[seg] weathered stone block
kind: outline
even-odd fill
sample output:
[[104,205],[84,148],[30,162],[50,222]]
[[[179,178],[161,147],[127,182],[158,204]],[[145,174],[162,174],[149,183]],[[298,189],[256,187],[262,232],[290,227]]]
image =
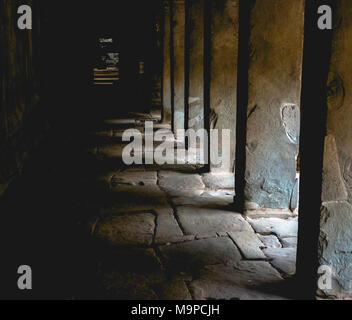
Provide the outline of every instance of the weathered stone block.
[[276,268],[282,272],[288,275],[294,275],[296,271],[296,262],[297,250],[294,248],[268,248],[264,250],[265,255],[269,258],[272,259],[271,264]]
[[281,248],[282,246],[277,237],[273,235],[263,236],[265,235],[258,235],[260,239],[263,243],[266,248]]
[[195,235],[199,237],[208,237],[215,236],[221,232],[227,232],[250,231],[252,230],[250,226],[240,214],[223,210],[199,208],[181,207],[177,207],[176,212],[180,223],[183,229],[186,234]]
[[298,233],[298,219],[286,219],[270,218],[252,219],[248,218],[248,221],[252,226],[257,233],[268,234],[276,234],[279,238],[290,237],[296,237]]
[[206,187],[213,190],[222,189],[234,189],[235,187],[235,177],[234,173],[207,173],[202,176],[203,180],[204,183]]
[[148,213],[142,214],[135,214],[104,218],[98,224],[94,236],[99,239],[105,241],[110,244],[119,246],[132,245],[151,245],[153,241],[155,226],[155,215]]
[[243,231],[241,232],[235,232],[229,233],[229,235],[237,245],[241,252],[247,260],[266,259],[266,257],[260,248],[264,247],[263,243],[259,240],[258,236],[252,231]]
[[285,238],[281,239],[282,244],[284,248],[297,248],[298,240],[298,238],[296,237],[292,237],[290,238]]
[[241,261],[234,267],[220,265],[208,266],[202,269],[199,276],[190,284],[190,288],[196,300],[277,300],[284,299],[277,295],[269,293],[265,288],[270,286],[283,280],[280,275],[268,262],[260,261]]
[[173,272],[179,273],[180,272],[188,272],[192,273],[199,270],[199,268],[207,265],[224,264],[233,264],[241,260],[241,256],[237,248],[229,238],[213,238],[211,239],[199,240],[167,246],[163,246],[159,247],[163,258],[166,263],[166,267]]

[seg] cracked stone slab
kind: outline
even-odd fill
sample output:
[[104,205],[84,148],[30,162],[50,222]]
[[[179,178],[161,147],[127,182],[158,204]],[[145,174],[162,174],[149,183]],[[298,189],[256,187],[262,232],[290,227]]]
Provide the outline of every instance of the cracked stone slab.
[[203,174],[202,178],[204,183],[206,187],[213,190],[222,189],[234,189],[235,187],[235,174],[233,173],[205,173],[207,174]]
[[116,185],[118,186],[110,188],[109,199],[105,200],[104,207],[100,210],[102,215],[111,215],[119,213],[124,213],[131,212],[155,210],[155,209],[169,207],[167,202],[166,195],[157,185],[145,185],[143,186],[139,185],[135,186],[127,185]]
[[160,246],[159,248],[163,259],[166,263],[166,268],[174,272],[195,272],[202,266],[218,264],[232,264],[241,260],[241,256],[238,250],[232,241],[228,238],[211,238],[213,239],[199,240],[166,246]]
[[268,234],[276,234],[279,238],[292,237],[297,237],[298,233],[298,218],[290,219],[269,218],[253,219],[247,218],[248,221],[252,226],[257,233]]
[[272,235],[264,236],[266,235],[258,235],[258,236],[265,246],[267,248],[282,248],[282,246],[279,240],[276,236]]
[[196,300],[280,300],[285,298],[270,293],[267,289],[272,285],[277,283],[283,280],[279,273],[267,262],[261,261],[243,261],[238,263],[235,267],[220,265],[207,266],[202,269],[199,276],[195,280],[191,282],[189,287],[193,295]]
[[117,300],[149,300],[147,301],[159,300],[159,298],[153,289],[150,283],[147,278],[143,275],[132,273],[120,273],[113,271],[100,275],[99,280],[99,290],[104,298],[112,299]]
[[157,218],[156,223],[157,221],[156,228],[155,243],[159,244],[163,244],[177,242],[181,242],[185,239],[182,231],[179,226],[178,223],[173,214],[173,210],[170,208],[165,208],[163,209],[156,210]]
[[164,190],[172,194],[170,196],[190,196],[203,194],[202,193],[205,186],[202,181],[201,176],[197,174],[190,174],[175,172],[170,172],[164,171],[159,173],[159,186]]
[[135,186],[137,185],[141,186],[146,185],[156,185],[157,183],[157,172],[149,171],[140,172],[136,171],[131,171],[127,170],[127,171],[120,172],[115,174],[111,177],[111,184],[112,186],[125,185],[131,185]]
[[150,213],[145,213],[141,214],[134,214],[111,217],[104,218],[100,221],[98,223],[95,230],[95,237],[112,245],[122,246],[129,245],[151,245],[153,241],[155,226],[155,216]]
[[225,232],[252,231],[250,226],[240,214],[224,210],[200,208],[184,207],[177,207],[176,212],[178,219],[185,234],[194,235],[201,237],[205,237],[216,236],[218,233]]
[[180,301],[184,301],[192,300],[192,298],[185,281],[181,280],[173,280],[162,284],[156,291],[157,291],[158,295],[161,300],[172,301],[178,300]]
[[102,296],[115,299],[131,299],[154,300],[158,298],[153,288],[157,284],[164,282],[166,279],[160,260],[156,254],[155,250],[151,248],[146,249],[142,248],[105,248],[99,252],[98,257],[99,261],[98,265],[97,274]]
[[276,268],[284,273],[288,275],[294,275],[296,271],[296,261],[297,249],[295,248],[269,248],[264,250],[265,255],[269,258],[272,259],[271,264]]
[[259,240],[258,236],[252,231],[241,231],[239,232],[233,232],[229,233],[229,235],[233,240],[239,248],[242,254],[244,255],[245,259],[251,260],[260,259],[266,259],[266,257],[260,248],[264,247],[263,243]]
[[298,241],[297,237],[293,237],[291,238],[285,238],[281,239],[282,244],[284,248],[296,248],[297,246]]

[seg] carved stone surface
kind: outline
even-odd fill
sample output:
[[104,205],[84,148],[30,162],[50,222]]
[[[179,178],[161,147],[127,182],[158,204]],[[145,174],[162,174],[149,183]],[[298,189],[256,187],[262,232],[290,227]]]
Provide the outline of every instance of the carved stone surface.
[[299,138],[300,120],[300,114],[299,110],[297,106],[293,104],[284,104],[282,107],[281,116],[283,125],[287,136],[290,141],[295,144],[297,143]]

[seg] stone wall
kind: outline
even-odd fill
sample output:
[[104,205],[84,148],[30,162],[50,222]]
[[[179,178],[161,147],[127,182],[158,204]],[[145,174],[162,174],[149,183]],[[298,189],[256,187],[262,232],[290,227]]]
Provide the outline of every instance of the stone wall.
[[352,193],[352,65],[352,49],[351,45],[352,33],[352,3],[348,0],[340,0],[338,4],[337,17],[333,35],[332,55],[328,83],[328,103],[327,126],[327,135],[325,139],[325,147],[323,171],[322,211],[321,216],[319,247],[320,264],[332,267],[333,277],[332,289],[324,292],[319,292],[320,295],[339,298],[352,297]]
[[250,49],[250,58],[248,74],[249,81],[248,96],[247,144],[246,148],[245,199],[252,207],[282,209],[289,209],[296,180],[296,158],[298,153],[300,107],[301,79],[303,47],[304,11],[304,1],[272,0],[262,0],[254,2],[250,15],[250,23],[251,27],[249,43]]
[[[38,2],[29,0],[25,1],[13,0],[0,0],[0,31],[1,81],[0,126],[0,196],[4,192],[9,184],[21,171],[25,161],[29,154],[39,143],[48,124],[43,120],[40,102],[40,78],[39,71],[40,61],[40,25],[38,17]],[[17,12],[19,5],[27,4],[31,6],[33,11],[33,30],[20,30],[17,26],[18,16]]]

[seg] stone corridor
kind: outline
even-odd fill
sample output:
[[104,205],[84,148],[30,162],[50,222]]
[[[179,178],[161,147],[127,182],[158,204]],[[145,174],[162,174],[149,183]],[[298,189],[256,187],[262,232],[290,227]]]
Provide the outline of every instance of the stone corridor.
[[154,121],[156,129],[168,127],[160,124],[158,114],[146,115],[138,114],[122,119],[106,120],[88,135],[85,147],[87,166],[79,182],[86,190],[76,204],[76,212],[83,212],[78,222],[89,235],[91,246],[95,248],[90,257],[96,283],[100,297],[119,299],[160,299],[164,300],[215,299],[235,300],[240,299],[285,299],[275,288],[279,285],[285,285],[286,280],[295,273],[298,218],[292,215],[282,218],[276,213],[266,218],[245,216],[233,211],[231,207],[234,195],[234,174],[202,174],[201,169],[191,165],[177,166],[146,165],[129,167],[122,164],[121,156],[124,145],[121,140],[122,132],[129,128],[143,129],[145,120]]
[[[243,299],[351,299],[352,295],[352,116],[352,66],[346,59],[350,54],[352,1],[264,0],[151,0],[86,2],[84,6],[78,1],[62,1],[56,11],[47,0],[25,0],[32,12],[32,31],[18,28],[20,0],[0,0],[0,58],[2,68],[0,106],[0,184],[1,242],[0,299],[152,299],[232,300]],[[130,143],[123,138],[127,129],[136,129],[144,140],[154,139],[153,150],[137,145],[130,154],[145,164],[127,165],[123,155]],[[178,160],[175,164],[162,165],[154,156],[164,143],[158,140],[158,130],[169,133],[164,142],[173,145],[160,158]],[[33,270],[33,290],[18,285],[19,271],[25,265]],[[318,23],[330,16],[333,30],[322,30]],[[199,165],[202,153],[208,157],[204,166]],[[154,123],[154,136],[148,129],[148,122]],[[181,157],[186,149],[190,156],[186,161]],[[209,139],[201,146],[203,132]]]

